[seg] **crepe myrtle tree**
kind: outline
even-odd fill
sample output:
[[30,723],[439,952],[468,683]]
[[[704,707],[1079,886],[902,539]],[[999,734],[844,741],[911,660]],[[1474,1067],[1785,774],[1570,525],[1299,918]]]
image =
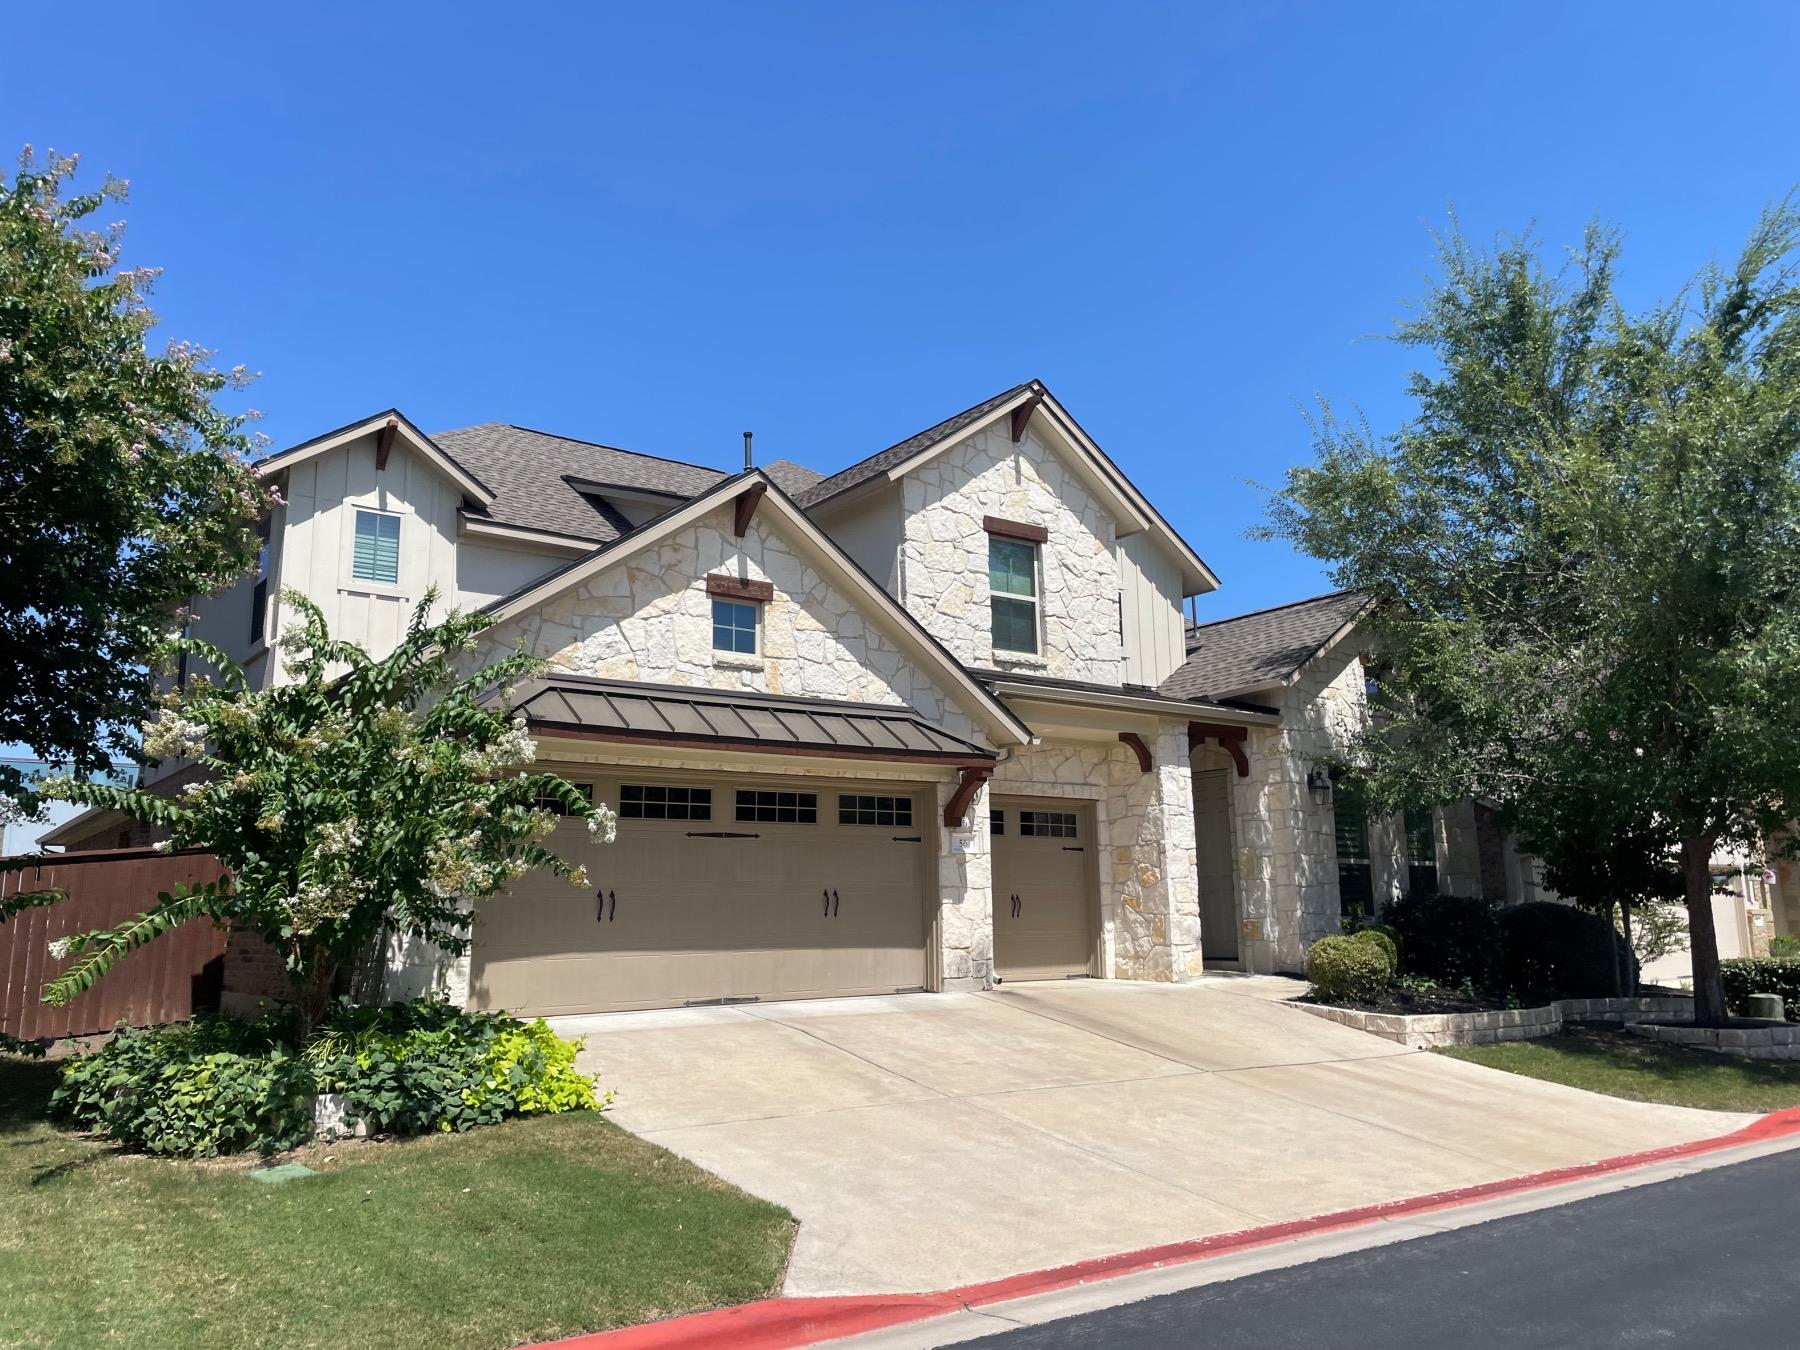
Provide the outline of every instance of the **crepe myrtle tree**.
[[[158,319],[147,303],[158,269],[121,266],[124,221],[103,219],[126,196],[126,183],[110,177],[91,192],[71,192],[77,158],[52,152],[41,164],[28,146],[11,181],[0,179],[0,578],[0,667],[6,675],[0,705],[0,742],[28,745],[37,756],[81,772],[104,771],[114,755],[135,757],[136,733],[152,706],[151,656],[180,620],[171,616],[190,596],[216,590],[255,563],[258,520],[275,501],[248,463],[260,439],[247,430],[254,413],[227,412],[215,401],[252,378],[242,366],[218,370],[207,351],[179,340],[153,351],[148,343]],[[34,813],[39,803],[17,770],[0,764],[0,823]]]
[[[1800,469],[1800,219],[1791,196],[1766,211],[1733,265],[1709,267],[1671,301],[1631,313],[1615,291],[1618,234],[1595,226],[1562,269],[1546,266],[1529,235],[1480,250],[1455,233],[1440,241],[1441,274],[1396,338],[1429,358],[1409,380],[1412,414],[1387,436],[1325,410],[1313,422],[1316,462],[1291,470],[1265,530],[1330,565],[1337,582],[1378,600],[1366,637],[1382,661],[1378,721],[1352,752],[1377,806],[1481,796],[1528,817],[1538,846],[1567,856],[1596,819],[1668,839],[1684,879],[1698,1022],[1718,1025],[1726,1014],[1711,907],[1710,856],[1721,843],[1752,843],[1800,814]],[[1563,804],[1559,813],[1530,810],[1540,792]]]
[[542,867],[580,887],[587,875],[544,846],[560,814],[583,818],[594,837],[610,842],[617,826],[614,813],[556,774],[528,772],[536,744],[503,700],[484,705],[479,698],[542,669],[542,662],[521,652],[464,676],[457,664],[489,622],[484,616],[454,613],[432,622],[433,593],[418,604],[402,642],[379,661],[354,644],[330,638],[321,612],[302,595],[285,590],[281,600],[299,616],[280,636],[290,682],[257,691],[217,648],[189,638],[175,644],[215,670],[168,692],[143,744],[153,759],[192,759],[203,775],[172,796],[65,778],[46,783],[46,796],[123,812],[168,832],[163,848],[204,848],[228,867],[228,879],[178,888],[123,926],[62,939],[55,954],[77,959],[44,989],[46,1002],[62,1003],[90,987],[127,953],[188,920],[202,917],[253,931],[281,955],[291,982],[303,1040],[318,1022],[338,976],[385,933],[405,934],[457,955],[468,950],[473,902],[492,895],[529,869]]

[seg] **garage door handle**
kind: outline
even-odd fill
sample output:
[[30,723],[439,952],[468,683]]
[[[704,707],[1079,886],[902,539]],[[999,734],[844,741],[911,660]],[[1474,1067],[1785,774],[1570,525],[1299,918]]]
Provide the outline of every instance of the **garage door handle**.
[[[608,892],[604,887],[596,892],[597,903],[596,922],[605,921],[609,922],[616,918],[616,891]],[[610,912],[608,904],[609,900],[611,905]]]
[[837,890],[833,889],[831,893],[832,901],[832,914],[835,918],[839,912],[840,900]]
[[830,917],[831,911],[831,899],[829,890],[822,890],[823,904],[823,917]]
[[1016,918],[1021,917],[1022,911],[1022,897],[1016,893],[1011,896],[1012,913],[1012,917]]

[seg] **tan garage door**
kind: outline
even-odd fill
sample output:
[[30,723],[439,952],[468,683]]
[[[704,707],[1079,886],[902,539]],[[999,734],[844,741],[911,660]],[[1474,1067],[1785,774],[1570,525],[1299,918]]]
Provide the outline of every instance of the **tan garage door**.
[[564,822],[553,842],[563,857],[587,863],[590,885],[581,890],[542,873],[523,878],[511,892],[477,906],[470,990],[474,1005],[535,1015],[675,1006],[719,1000],[803,998],[881,993],[924,987],[924,883],[928,795],[845,782],[643,777],[600,782],[596,791],[620,808],[619,837],[611,846],[591,842],[581,822]]
[[1091,809],[1078,803],[997,798],[992,807],[995,972],[1004,980],[1058,979],[1092,973],[1097,886],[1093,869]]

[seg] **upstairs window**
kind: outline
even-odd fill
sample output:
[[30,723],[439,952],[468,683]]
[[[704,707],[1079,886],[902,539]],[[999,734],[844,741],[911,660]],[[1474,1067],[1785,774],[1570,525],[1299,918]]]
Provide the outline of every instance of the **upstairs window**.
[[353,579],[392,584],[398,583],[400,516],[390,513],[358,509],[355,514],[355,530],[352,569]]
[[990,577],[992,641],[995,650],[1036,655],[1039,650],[1038,597],[1038,546],[1034,543],[990,533]]
[[758,606],[753,603],[715,597],[712,602],[713,650],[735,654],[754,655],[758,652]]

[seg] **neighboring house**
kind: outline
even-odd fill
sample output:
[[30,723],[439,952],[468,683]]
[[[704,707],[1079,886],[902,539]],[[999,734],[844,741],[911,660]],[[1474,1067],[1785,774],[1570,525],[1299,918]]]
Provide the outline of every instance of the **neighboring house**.
[[[67,802],[48,802],[43,805],[41,818],[7,824],[0,836],[0,856],[17,856],[37,851],[43,838],[82,813],[82,808]],[[19,771],[28,783],[37,781],[57,767],[41,759],[4,757],[0,762]],[[136,779],[137,767],[129,762],[115,761],[103,780],[123,786],[130,786]],[[108,847],[105,839],[90,828],[93,841],[88,847]],[[132,842],[129,838],[122,839],[116,837],[110,842],[115,846]],[[129,836],[131,829],[128,822],[118,833]]]
[[[1298,970],[1307,942],[1337,929],[1342,910],[1426,878],[1482,884],[1478,821],[1443,813],[1415,822],[1366,822],[1328,776],[1333,748],[1367,713],[1354,627],[1362,602],[1339,594],[1189,629],[1183,603],[1218,586],[1205,562],[1042,384],[1019,385],[830,476],[783,461],[732,473],[496,423],[428,436],[390,410],[263,460],[259,470],[282,489],[259,574],[198,605],[193,631],[237,656],[259,685],[281,679],[279,589],[294,586],[322,607],[335,635],[383,650],[425,593],[493,615],[482,658],[524,645],[550,662],[549,673],[513,693],[549,763],[619,810],[618,842],[597,846],[571,824],[554,843],[587,866],[594,892],[534,876],[478,908],[471,956],[446,968],[428,950],[391,952],[391,992],[440,981],[474,1005],[553,1014],[734,1000],[980,988],[998,980],[1104,977],[1188,981],[1210,963],[1253,971]],[[81,844],[91,832],[78,822],[55,841]]]

